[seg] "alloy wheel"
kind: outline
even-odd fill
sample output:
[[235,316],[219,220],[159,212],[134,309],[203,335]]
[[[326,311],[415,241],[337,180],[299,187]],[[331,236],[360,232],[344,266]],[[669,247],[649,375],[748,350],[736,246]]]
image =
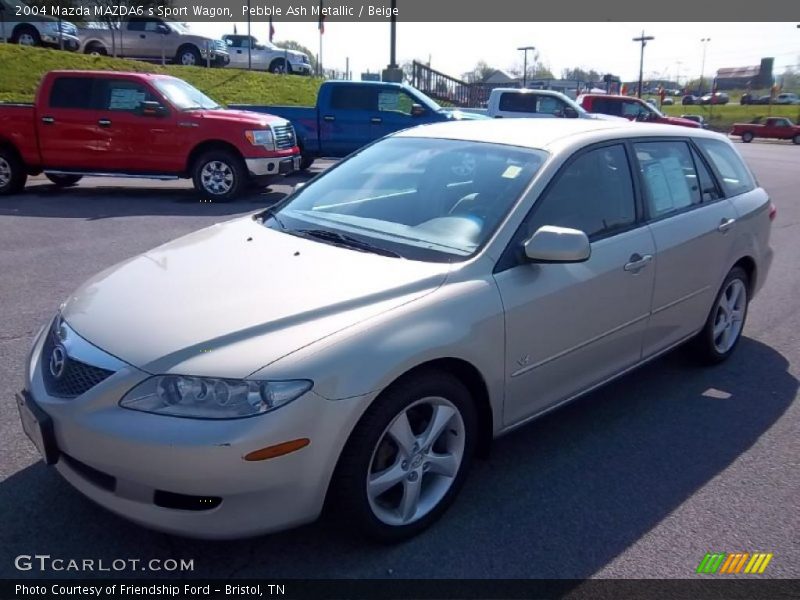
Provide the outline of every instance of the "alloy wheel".
[[24,32],[19,35],[18,40],[18,45],[29,46],[36,46],[36,41],[33,35],[26,32]]
[[181,64],[185,66],[195,66],[197,63],[194,53],[190,52],[184,52],[181,57]]
[[208,193],[216,195],[223,195],[229,192],[233,188],[235,175],[230,165],[218,160],[206,162],[201,171],[201,179],[203,187]]
[[380,437],[372,455],[365,483],[370,507],[374,515],[383,523],[394,526],[408,525],[422,518],[437,506],[451,487],[459,471],[465,452],[465,424],[460,412],[453,403],[443,397],[426,397],[411,404],[395,417]]
[[714,346],[717,352],[723,354],[729,351],[736,342],[742,331],[747,303],[747,290],[745,284],[739,279],[732,279],[719,297],[715,311],[713,328],[712,332]]

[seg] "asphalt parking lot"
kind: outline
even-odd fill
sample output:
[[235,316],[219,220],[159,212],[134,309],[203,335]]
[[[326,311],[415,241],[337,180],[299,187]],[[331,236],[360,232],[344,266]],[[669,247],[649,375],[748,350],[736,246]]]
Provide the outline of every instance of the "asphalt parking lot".
[[[706,552],[772,552],[775,556],[763,577],[800,577],[800,413],[797,399],[800,374],[800,243],[800,148],[784,143],[737,144],[779,209],[771,240],[777,254],[767,284],[752,306],[741,345],[730,362],[711,369],[696,368],[678,351],[573,404],[497,441],[490,458],[477,462],[460,497],[441,522],[417,538],[394,547],[375,546],[341,535],[331,514],[327,521],[280,534],[235,542],[194,541],[151,532],[98,508],[43,464],[20,428],[12,394],[21,386],[24,360],[32,337],[68,293],[90,275],[121,260],[190,231],[256,210],[283,197],[297,177],[229,204],[199,204],[187,181],[164,183],[97,180],[58,192],[44,179],[31,180],[25,195],[0,199],[0,509],[0,577],[109,576],[105,573],[19,572],[13,558],[21,554],[46,554],[67,559],[192,558],[199,577],[391,577],[516,578],[653,577],[690,578]],[[159,573],[122,572],[118,576],[155,576]]]

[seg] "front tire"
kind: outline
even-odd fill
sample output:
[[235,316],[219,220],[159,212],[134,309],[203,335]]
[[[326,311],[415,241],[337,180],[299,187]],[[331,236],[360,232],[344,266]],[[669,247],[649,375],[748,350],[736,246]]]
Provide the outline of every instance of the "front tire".
[[364,536],[382,542],[397,542],[416,535],[435,522],[445,511],[455,498],[463,484],[475,451],[477,430],[477,416],[472,397],[461,381],[446,372],[426,371],[400,380],[382,393],[360,420],[343,450],[332,481],[331,506],[337,513],[337,520],[352,526]]
[[291,68],[283,58],[280,58],[273,60],[269,67],[269,72],[276,74],[280,74],[287,73],[291,74]]
[[249,178],[245,165],[241,158],[229,151],[221,150],[213,150],[203,154],[195,161],[192,171],[192,177],[195,189],[205,198],[215,201],[229,201],[235,199],[248,184]]
[[754,136],[752,132],[747,131],[742,134],[741,138],[743,143],[749,143],[753,140]]
[[79,182],[82,178],[82,175],[72,175],[50,174],[45,173],[45,176],[55,185],[60,188],[73,186]]
[[694,340],[693,344],[696,355],[704,364],[714,364],[722,362],[731,356],[740,340],[746,319],[749,303],[749,278],[745,270],[740,267],[735,267],[729,273],[725,279],[717,295],[704,327]]
[[20,192],[24,188],[27,178],[27,174],[24,164],[15,153],[5,148],[0,148],[0,196],[14,194]]

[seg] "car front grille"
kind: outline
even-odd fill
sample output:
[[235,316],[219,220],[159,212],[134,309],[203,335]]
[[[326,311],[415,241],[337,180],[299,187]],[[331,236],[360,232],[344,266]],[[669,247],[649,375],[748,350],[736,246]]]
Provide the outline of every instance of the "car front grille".
[[90,365],[68,356],[65,351],[63,352],[64,362],[63,368],[57,378],[54,374],[51,365],[53,354],[58,344],[55,329],[51,327],[44,344],[41,356],[41,367],[43,379],[47,392],[52,396],[69,399],[74,398],[82,394],[112,375],[113,371]]
[[276,149],[290,149],[296,145],[295,131],[290,123],[285,125],[275,126],[273,124],[272,128],[275,140]]

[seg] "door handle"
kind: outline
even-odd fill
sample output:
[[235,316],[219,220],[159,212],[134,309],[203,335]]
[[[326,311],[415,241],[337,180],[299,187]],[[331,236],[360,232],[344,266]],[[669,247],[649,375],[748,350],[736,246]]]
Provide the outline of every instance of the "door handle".
[[53,117],[49,116],[43,116],[41,119],[43,123],[48,124],[52,124],[56,121],[55,120]]
[[370,119],[371,123],[378,124],[382,123],[382,119],[377,117],[374,117]]
[[322,118],[326,121],[330,122],[335,121],[335,117],[331,115],[326,115]]
[[635,253],[629,258],[629,262],[624,265],[624,270],[635,274],[648,265],[653,260],[653,256],[648,254],[643,256]]
[[101,119],[97,122],[99,126],[104,127],[108,127],[112,124],[111,120],[107,119]]
[[724,234],[728,232],[735,223],[736,219],[732,218],[723,218],[720,223],[718,227],[718,231]]

